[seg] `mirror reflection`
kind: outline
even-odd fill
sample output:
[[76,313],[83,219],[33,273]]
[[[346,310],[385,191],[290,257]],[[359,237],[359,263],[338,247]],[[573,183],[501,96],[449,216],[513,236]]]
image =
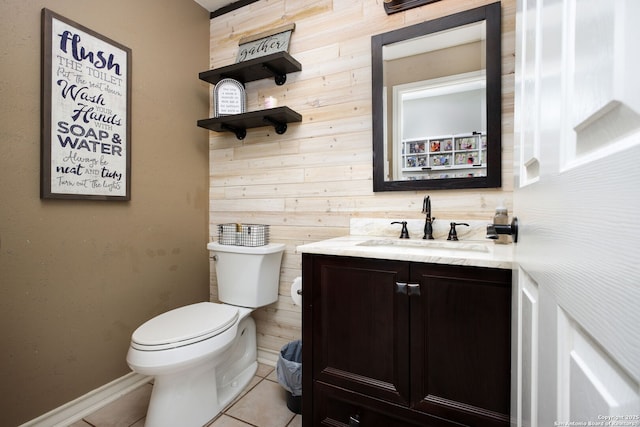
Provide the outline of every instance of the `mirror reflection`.
[[[374,191],[413,189],[500,187],[500,12],[498,3],[372,37],[374,108]],[[495,9],[493,15],[486,13],[489,8]]]

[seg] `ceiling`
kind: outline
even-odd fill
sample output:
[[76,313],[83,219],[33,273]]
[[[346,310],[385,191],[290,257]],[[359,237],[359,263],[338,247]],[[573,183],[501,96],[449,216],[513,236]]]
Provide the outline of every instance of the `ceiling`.
[[237,0],[194,0],[195,2],[199,4],[210,12],[214,11],[235,2]]

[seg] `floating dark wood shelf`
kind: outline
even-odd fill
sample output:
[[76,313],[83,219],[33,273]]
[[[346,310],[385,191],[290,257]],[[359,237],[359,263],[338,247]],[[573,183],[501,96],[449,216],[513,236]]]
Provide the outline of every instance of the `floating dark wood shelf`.
[[282,134],[286,132],[288,123],[301,122],[303,117],[300,114],[286,106],[238,114],[198,120],[198,126],[217,132],[231,132],[235,134],[238,139],[242,140],[246,135],[246,129],[268,126],[273,126],[277,134]]
[[266,78],[274,77],[276,84],[281,85],[285,83],[287,74],[293,72],[301,71],[302,67],[301,64],[286,52],[277,52],[265,56],[241,62],[227,66],[199,73],[199,78],[214,85],[224,78],[231,78],[239,81],[245,83]]

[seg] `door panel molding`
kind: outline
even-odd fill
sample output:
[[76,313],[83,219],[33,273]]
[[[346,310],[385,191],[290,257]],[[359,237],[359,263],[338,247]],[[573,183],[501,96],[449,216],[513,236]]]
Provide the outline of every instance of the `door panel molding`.
[[[562,308],[558,307],[558,311],[559,365],[558,385],[559,395],[558,421],[603,421],[604,416],[639,416],[640,400],[640,386],[607,354],[605,350],[584,331]],[[640,419],[635,419],[636,424],[640,424]]]
[[517,384],[516,389],[515,400],[512,404],[512,416],[515,420],[517,426],[537,426],[538,396],[538,287],[524,269],[520,268],[517,272],[517,285],[513,287],[517,306],[516,332],[517,336],[513,339],[517,361],[515,367]]

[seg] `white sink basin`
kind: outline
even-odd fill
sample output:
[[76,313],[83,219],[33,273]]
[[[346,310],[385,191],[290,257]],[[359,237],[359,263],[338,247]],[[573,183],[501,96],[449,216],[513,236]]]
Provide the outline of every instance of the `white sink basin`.
[[445,241],[425,240],[393,239],[372,239],[357,244],[357,246],[377,247],[412,248],[417,248],[447,250],[467,252],[481,252],[488,253],[489,249],[486,244],[460,241]]

